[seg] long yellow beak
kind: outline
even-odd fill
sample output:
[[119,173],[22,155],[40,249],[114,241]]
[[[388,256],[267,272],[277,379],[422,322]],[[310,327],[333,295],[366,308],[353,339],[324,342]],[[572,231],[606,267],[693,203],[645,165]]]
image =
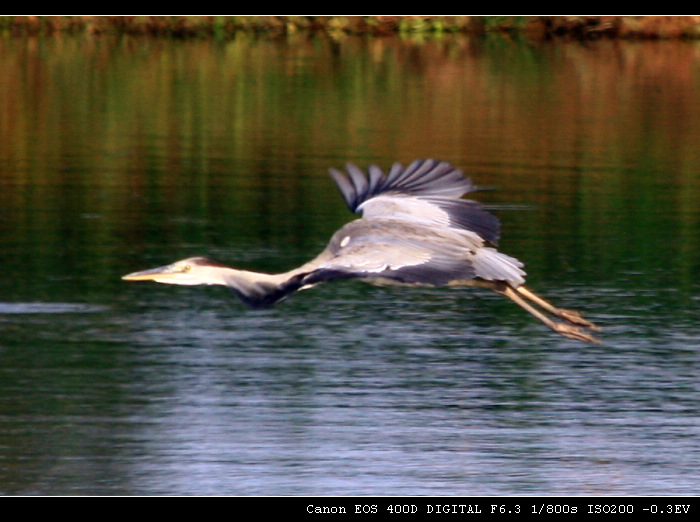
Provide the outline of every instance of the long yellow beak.
[[176,277],[181,272],[173,270],[172,265],[163,266],[152,269],[130,273],[122,277],[122,280],[131,281],[156,281]]

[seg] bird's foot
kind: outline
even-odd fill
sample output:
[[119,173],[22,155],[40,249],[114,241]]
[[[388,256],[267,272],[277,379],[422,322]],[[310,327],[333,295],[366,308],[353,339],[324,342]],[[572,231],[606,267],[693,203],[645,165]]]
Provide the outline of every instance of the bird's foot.
[[554,331],[570,339],[593,343],[596,344],[601,344],[598,339],[574,325],[561,323],[556,323],[551,327]]
[[563,319],[567,321],[572,324],[588,328],[594,331],[600,331],[600,327],[582,317],[582,315],[578,312],[573,310],[563,309],[559,309],[558,315]]

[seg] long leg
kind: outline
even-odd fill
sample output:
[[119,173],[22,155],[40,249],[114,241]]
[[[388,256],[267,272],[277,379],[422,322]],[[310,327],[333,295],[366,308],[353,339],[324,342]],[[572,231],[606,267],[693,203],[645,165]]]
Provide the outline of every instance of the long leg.
[[583,318],[579,312],[572,310],[558,308],[553,305],[524,286],[520,286],[514,289],[517,293],[535,303],[545,310],[556,316],[561,318],[573,324],[585,327],[598,332],[601,329],[591,322]]
[[554,321],[530,304],[512,287],[506,284],[500,289],[495,290],[509,298],[542,322],[554,331],[566,337],[571,339],[594,343],[601,342],[594,337],[573,324],[568,324]]
[[[521,287],[515,288],[505,282],[473,280],[468,283],[468,286],[487,288],[507,297],[555,332],[571,339],[594,343],[601,342],[593,336],[578,327],[582,326],[596,330],[599,330],[596,326],[582,318],[577,312],[556,308],[545,300],[528,290]],[[570,324],[555,321],[530,303],[527,299],[541,307],[546,311],[565,320]]]

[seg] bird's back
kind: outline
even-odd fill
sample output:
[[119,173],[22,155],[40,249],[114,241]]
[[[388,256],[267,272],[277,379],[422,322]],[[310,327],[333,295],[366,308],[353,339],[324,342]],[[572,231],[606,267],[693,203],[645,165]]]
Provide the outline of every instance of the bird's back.
[[523,283],[525,274],[519,261],[488,246],[497,242],[499,234],[499,220],[478,202],[460,198],[463,194],[476,190],[472,182],[446,162],[427,160],[413,162],[407,169],[395,164],[387,176],[377,167],[371,166],[366,173],[353,165],[347,165],[347,176],[332,168],[330,172],[350,209],[363,217],[343,226],[332,238],[324,253],[311,263],[315,270],[305,280],[311,284],[336,278],[358,278],[415,285],[443,286],[480,279],[492,281],[505,281],[516,286]]

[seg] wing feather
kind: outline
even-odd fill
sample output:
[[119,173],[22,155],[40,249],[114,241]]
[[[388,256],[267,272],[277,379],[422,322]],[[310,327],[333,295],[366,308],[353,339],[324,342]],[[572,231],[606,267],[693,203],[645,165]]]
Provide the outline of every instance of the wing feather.
[[331,255],[316,267],[304,280],[304,284],[312,284],[333,279],[359,278],[373,280],[388,280],[403,284],[441,286],[480,278],[487,280],[504,280],[516,285],[523,284],[525,273],[521,270],[522,264],[516,259],[484,246],[482,240],[476,234],[458,230],[444,229],[436,233],[429,227],[386,220],[367,221],[363,219],[351,223],[342,228],[331,241]]
[[454,280],[472,279],[477,276],[472,262],[465,251],[452,246],[445,248],[437,248],[399,237],[382,237],[364,236],[352,241],[332,258],[321,265],[304,280],[305,284],[312,284],[333,279],[346,279],[353,278],[391,280],[403,284],[443,286]]
[[349,208],[354,211],[357,205],[355,188],[345,175],[336,169],[330,168],[329,172],[341,193],[344,200]]
[[371,165],[366,175],[360,168],[350,163],[346,167],[347,175],[335,169],[330,169],[330,173],[350,210],[370,219],[389,218],[457,228],[473,232],[492,244],[497,244],[500,233],[500,223],[497,217],[486,211],[480,203],[460,198],[465,194],[477,190],[469,178],[465,178],[462,172],[448,163],[430,159],[414,161],[406,168],[396,162],[385,177],[379,166]]

